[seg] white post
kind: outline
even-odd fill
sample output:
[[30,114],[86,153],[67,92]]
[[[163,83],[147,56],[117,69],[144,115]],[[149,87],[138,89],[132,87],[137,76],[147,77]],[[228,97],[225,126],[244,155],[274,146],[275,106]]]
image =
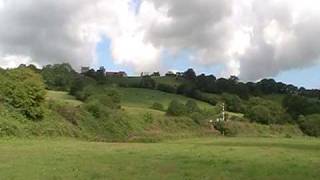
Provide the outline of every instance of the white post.
[[222,107],[222,119],[224,123],[225,120],[225,106],[223,102]]

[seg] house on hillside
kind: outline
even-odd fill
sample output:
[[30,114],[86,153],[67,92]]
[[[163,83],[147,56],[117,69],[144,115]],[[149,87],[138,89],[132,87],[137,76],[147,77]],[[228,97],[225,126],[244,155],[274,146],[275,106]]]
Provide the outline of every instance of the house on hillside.
[[90,67],[81,67],[81,74],[84,74],[90,71]]
[[126,72],[122,71],[118,71],[120,72],[106,72],[106,76],[109,77],[127,77],[127,76]]

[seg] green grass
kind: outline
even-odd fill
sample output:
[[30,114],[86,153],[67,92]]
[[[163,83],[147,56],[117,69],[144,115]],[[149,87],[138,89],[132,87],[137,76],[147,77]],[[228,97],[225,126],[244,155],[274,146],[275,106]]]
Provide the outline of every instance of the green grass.
[[157,102],[163,104],[164,107],[167,108],[169,104],[172,100],[176,99],[184,103],[188,100],[192,100],[196,101],[200,108],[205,109],[215,108],[215,106],[210,105],[210,104],[183,96],[174,94],[166,93],[161,91],[144,89],[136,88],[119,88],[117,89],[121,96],[121,103],[126,106],[134,107],[138,107],[149,108],[151,107],[153,103]]
[[76,98],[70,95],[66,92],[62,91],[47,91],[47,100],[51,100],[60,101],[66,103],[70,105],[77,106],[82,104],[82,102],[75,99]]
[[142,179],[231,179],[257,179],[265,180],[276,179],[283,180],[318,179],[320,175],[320,139],[287,139],[253,138],[206,138],[202,139],[192,139],[149,144],[141,143],[105,143],[87,142],[70,139],[62,139],[52,140],[46,139],[32,140],[0,139],[0,175],[1,179],[71,179],[121,179],[125,180]]

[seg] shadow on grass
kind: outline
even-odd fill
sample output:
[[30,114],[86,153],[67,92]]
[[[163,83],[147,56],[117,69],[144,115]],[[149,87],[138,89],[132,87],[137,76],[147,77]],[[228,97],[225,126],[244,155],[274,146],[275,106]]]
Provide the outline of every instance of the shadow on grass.
[[283,148],[288,149],[305,150],[316,151],[320,151],[320,146],[316,144],[315,145],[311,144],[294,144],[288,143],[266,142],[215,142],[211,143],[204,143],[200,145],[214,146],[233,147],[252,147],[271,148]]

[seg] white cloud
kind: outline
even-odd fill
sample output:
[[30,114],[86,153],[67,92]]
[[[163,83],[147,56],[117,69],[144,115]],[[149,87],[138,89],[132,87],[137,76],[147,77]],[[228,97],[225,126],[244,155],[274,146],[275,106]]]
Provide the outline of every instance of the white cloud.
[[0,0],[0,54],[0,66],[15,66],[18,62],[25,63],[36,63],[40,65],[65,61],[72,63],[75,67],[96,63],[95,52],[95,47],[102,36],[107,36],[111,41],[111,51],[115,63],[132,67],[137,71],[152,71],[162,68],[162,56],[164,52],[169,52],[175,55],[182,51],[189,51],[194,67],[224,65],[225,69],[222,74],[226,75],[235,74],[246,80],[254,80],[269,76],[273,76],[283,71],[310,66],[318,62],[320,55],[320,43],[318,36],[320,29],[320,3],[313,0],[243,0],[174,0],[142,0],[138,13],[132,7],[132,0],[38,0]]
[[31,61],[30,57],[22,56],[10,55],[12,56],[8,55],[10,56],[5,56],[1,58],[0,57],[1,67],[5,68],[9,68],[19,66],[21,64],[28,64],[32,63],[32,59]]

